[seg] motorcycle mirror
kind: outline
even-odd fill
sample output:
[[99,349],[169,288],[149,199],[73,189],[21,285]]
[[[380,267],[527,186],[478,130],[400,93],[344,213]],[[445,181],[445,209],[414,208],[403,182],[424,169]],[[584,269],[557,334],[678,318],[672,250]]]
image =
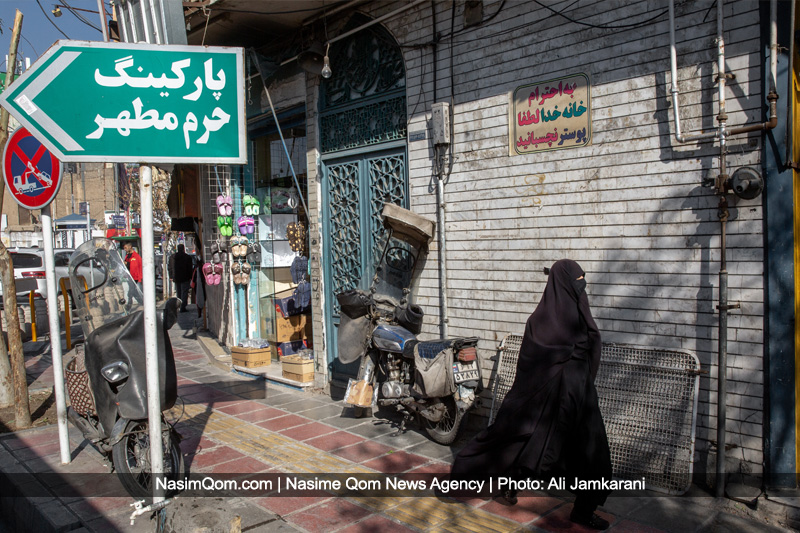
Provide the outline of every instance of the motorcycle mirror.
[[115,361],[105,366],[101,369],[101,373],[108,382],[114,384],[126,379],[129,375],[129,369],[127,364],[122,361]]

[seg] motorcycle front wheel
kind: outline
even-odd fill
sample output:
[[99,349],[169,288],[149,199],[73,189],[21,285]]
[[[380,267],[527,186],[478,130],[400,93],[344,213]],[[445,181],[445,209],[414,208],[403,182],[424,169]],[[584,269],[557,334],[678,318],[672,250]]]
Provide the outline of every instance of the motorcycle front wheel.
[[[150,443],[149,430],[147,421],[130,420],[127,425],[120,441],[113,446],[112,453],[113,464],[123,486],[130,495],[135,498],[147,498],[153,496],[153,491],[150,461]],[[183,456],[175,436],[170,432],[168,443],[164,447],[163,461],[164,471],[167,479],[174,480],[180,479],[184,474],[184,465]]]
[[441,419],[435,423],[423,417],[422,418],[424,427],[427,433],[432,440],[440,444],[449,446],[455,441],[464,418],[464,412],[457,407],[455,399],[452,395],[439,399],[445,405],[446,410]]

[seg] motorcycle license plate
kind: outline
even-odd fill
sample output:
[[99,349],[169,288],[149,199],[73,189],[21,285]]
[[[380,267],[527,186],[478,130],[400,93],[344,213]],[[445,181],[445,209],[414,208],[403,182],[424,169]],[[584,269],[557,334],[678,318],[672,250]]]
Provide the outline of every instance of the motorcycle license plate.
[[480,376],[476,361],[466,363],[458,362],[454,362],[453,366],[454,376],[455,383],[461,383],[466,381],[479,380]]

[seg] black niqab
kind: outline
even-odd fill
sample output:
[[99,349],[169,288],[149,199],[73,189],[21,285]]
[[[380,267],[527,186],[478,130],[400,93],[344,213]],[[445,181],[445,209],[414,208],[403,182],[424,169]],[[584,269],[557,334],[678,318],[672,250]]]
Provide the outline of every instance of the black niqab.
[[[541,301],[527,322],[518,360],[515,380],[499,409],[495,423],[480,434],[459,453],[452,468],[452,475],[461,476],[493,474],[518,476],[537,475],[543,473],[568,473],[584,479],[611,476],[610,453],[593,383],[600,363],[601,343],[600,333],[592,317],[585,288],[584,272],[575,261],[564,259],[552,265]],[[605,493],[592,495],[594,503],[602,503],[605,499]]]

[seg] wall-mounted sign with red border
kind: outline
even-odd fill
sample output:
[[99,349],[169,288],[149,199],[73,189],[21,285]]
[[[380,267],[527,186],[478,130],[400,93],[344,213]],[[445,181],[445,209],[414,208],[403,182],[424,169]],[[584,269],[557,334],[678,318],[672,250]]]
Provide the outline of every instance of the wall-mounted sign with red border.
[[54,199],[58,192],[61,182],[61,162],[38,140],[24,128],[18,128],[10,137],[5,148],[2,160],[5,184],[16,202],[23,207],[31,210],[44,208]]

